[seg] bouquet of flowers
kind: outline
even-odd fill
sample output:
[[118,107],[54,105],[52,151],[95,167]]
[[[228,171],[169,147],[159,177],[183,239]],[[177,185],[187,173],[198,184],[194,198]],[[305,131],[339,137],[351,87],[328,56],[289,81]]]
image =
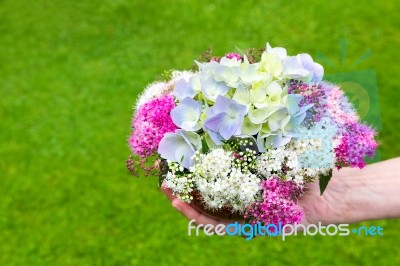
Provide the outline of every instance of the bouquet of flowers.
[[[128,142],[133,154],[127,162],[128,168],[134,173],[140,164],[148,173],[153,170],[157,171],[161,181],[182,201],[188,202],[201,211],[218,218],[235,219],[243,218],[252,223],[296,223],[302,220],[303,212],[297,203],[298,198],[304,193],[307,183],[319,180],[322,194],[328,183],[334,167],[365,167],[365,156],[373,157],[377,145],[375,129],[360,122],[356,111],[338,86],[322,81],[324,69],[307,54],[288,56],[285,48],[272,48],[267,42],[266,49],[249,49],[240,53],[229,53],[222,57],[212,57],[209,52],[196,62],[193,71],[171,71],[166,81],[151,83],[140,96],[136,104],[132,124],[133,130]],[[148,157],[153,159],[157,166],[147,166]]]

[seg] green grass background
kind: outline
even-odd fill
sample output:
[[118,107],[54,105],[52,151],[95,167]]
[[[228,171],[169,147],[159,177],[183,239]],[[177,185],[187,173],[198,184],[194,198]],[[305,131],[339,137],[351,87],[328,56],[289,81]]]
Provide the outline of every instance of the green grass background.
[[[0,0],[0,265],[279,265],[299,264],[316,265],[400,265],[399,247],[400,225],[398,220],[384,220],[364,223],[384,227],[384,237],[293,237],[284,242],[278,239],[261,238],[248,241],[235,237],[187,237],[187,220],[172,208],[157,186],[157,178],[134,178],[126,172],[125,161],[130,153],[126,141],[129,134],[132,108],[136,96],[146,84],[159,77],[164,69],[182,69],[191,67],[193,60],[210,46],[217,55],[238,48],[261,47],[268,41],[274,46],[286,46],[290,54],[307,52],[315,57],[319,52],[335,62],[338,68],[326,67],[326,74],[371,69],[376,71],[383,127],[380,134],[382,160],[400,155],[399,78],[400,17],[398,1],[356,1],[350,0],[328,1],[222,1],[110,0],[50,1]],[[348,45],[344,67],[340,65],[339,40],[346,40]],[[373,55],[354,68],[349,67],[368,47]]]

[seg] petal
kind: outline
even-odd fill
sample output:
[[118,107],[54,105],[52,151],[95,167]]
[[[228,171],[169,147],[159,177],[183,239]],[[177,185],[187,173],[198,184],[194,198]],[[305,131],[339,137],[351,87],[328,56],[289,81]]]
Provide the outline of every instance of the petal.
[[268,119],[268,124],[269,128],[273,131],[275,131],[281,128],[283,122],[285,117],[288,115],[287,108],[280,108],[271,115]]
[[200,124],[198,123],[200,118],[201,112],[201,104],[190,97],[185,97],[182,101],[178,106],[171,110],[171,119],[173,120],[174,124],[183,129],[190,131],[196,131],[201,128]]
[[223,81],[232,83],[237,82],[240,76],[240,69],[237,65],[237,67],[233,67],[220,65],[220,66],[216,68],[215,75],[215,80],[219,82]]
[[291,118],[290,114],[289,116],[288,114],[286,117],[281,120],[281,129],[285,127],[289,122]]
[[235,93],[232,98],[232,99],[239,103],[244,105],[250,107],[251,99],[251,95],[249,89],[245,88],[241,86],[237,89],[236,89]]
[[311,76],[312,73],[306,69],[302,67],[301,60],[300,62],[300,57],[294,56],[290,56],[285,59],[283,70],[284,74],[284,77],[289,79],[296,78],[300,78],[307,77]]
[[308,110],[314,106],[314,104],[310,104],[305,106],[300,107],[297,113],[295,114],[298,115],[302,114],[304,113]]
[[199,75],[195,75],[191,77],[190,77],[189,81],[190,85],[195,92],[198,93],[200,90],[201,92],[201,86],[200,79]]
[[240,104],[233,100],[232,99],[228,110],[226,110],[229,115],[238,117],[239,119],[243,119],[247,112],[247,107],[241,104]]
[[257,145],[260,152],[265,152],[265,150],[269,148],[273,145],[274,139],[276,135],[277,134],[270,133],[268,134],[258,134],[257,139]]
[[204,79],[204,78],[200,80],[201,84],[201,89],[204,94],[204,96],[208,99],[212,101],[215,101],[217,97],[221,95],[225,95],[228,92],[229,88],[225,83],[215,81],[213,77],[209,77]]
[[235,58],[229,58],[225,56],[223,57],[222,57],[219,63],[220,65],[225,66],[235,67],[239,67],[241,63],[241,60],[239,60]]
[[238,121],[235,119],[224,119],[219,130],[219,132],[221,135],[225,140],[229,140],[234,134],[237,129],[238,129],[239,125]]
[[173,161],[176,161],[175,156],[175,152],[177,148],[186,145],[188,145],[180,134],[176,133],[166,133],[159,143],[158,152],[160,154],[162,158]]
[[191,160],[192,162],[191,158],[194,154],[196,152],[192,151],[192,150],[189,145],[181,145],[183,146],[176,147],[175,154],[175,160],[173,161],[177,162],[183,166],[183,167],[188,168],[192,165]]
[[[217,145],[221,145],[223,144],[221,135],[216,132],[212,131],[208,131],[210,137],[213,142]],[[210,145],[209,146],[210,148]]]
[[313,72],[313,82],[317,83],[321,82],[324,75],[324,68],[322,67],[323,66],[317,63],[314,63]]
[[283,136],[280,143],[280,146],[283,146],[287,144],[291,141],[292,137],[290,136]]
[[319,64],[314,62],[311,56],[307,54],[299,54],[298,57],[300,58],[301,64],[304,69],[306,69],[311,72],[312,76],[312,82],[319,83],[322,79],[324,72],[324,71],[323,67]]
[[276,135],[274,136],[273,141],[273,146],[276,148],[280,146],[281,146],[282,136],[282,132],[278,131]]
[[287,53],[285,48],[279,47],[274,47],[273,49],[267,41],[266,48],[267,52],[273,54],[277,55],[281,60],[283,60],[287,57]]
[[242,134],[250,136],[252,135],[256,135],[261,129],[262,125],[260,124],[256,124],[251,121],[250,121],[249,117],[245,117],[242,126],[241,130]]
[[270,95],[268,96],[279,95],[279,96],[281,95],[283,90],[282,89],[282,88],[278,83],[274,81],[275,82],[271,82],[268,86],[266,90],[266,94]]
[[[218,147],[218,146],[212,139],[209,133],[210,132],[206,132],[204,135],[204,140],[205,140],[207,145],[209,149],[213,149]],[[216,138],[218,139],[218,142],[220,142],[220,138]]]
[[263,53],[262,53],[260,65],[261,71],[264,71],[271,74],[276,77],[280,76],[282,72],[283,68],[282,60],[280,59],[278,55],[273,54],[265,52]]
[[300,62],[302,67],[306,69],[311,71],[313,68],[314,63],[312,58],[309,54],[303,53],[302,54],[298,54],[297,56]]
[[197,133],[181,130],[176,131],[179,132],[185,140],[188,143],[192,144],[194,147],[194,149],[198,150],[202,148],[201,138]]
[[220,113],[214,116],[210,117],[209,117],[205,120],[204,125],[207,128],[213,131],[218,132],[220,128],[222,122],[228,115],[225,113]]
[[[201,149],[201,140],[199,135],[195,133],[191,132],[187,132],[183,130],[178,130],[174,133],[166,133],[160,143],[158,148],[158,152],[162,158],[173,161],[179,163],[186,168],[189,168],[193,163],[191,158],[197,149]],[[195,143],[196,147],[193,146]]]
[[258,102],[262,101],[266,98],[267,92],[267,88],[263,86],[259,86],[261,87],[257,87],[250,90],[251,95],[253,100],[258,101]]
[[173,94],[178,100],[181,100],[187,97],[193,98],[196,94],[189,82],[182,78],[176,82],[174,87]]
[[[250,84],[254,82],[255,81],[261,80],[263,77],[258,71],[258,65],[256,64],[250,64],[247,62],[248,63],[243,63],[241,66],[241,72],[240,77],[244,84]],[[247,60],[247,57],[244,58]]]
[[268,108],[263,108],[257,109],[251,108],[253,109],[250,109],[248,114],[248,118],[252,123],[257,124],[261,124],[266,122],[269,115]]
[[303,98],[303,96],[299,94],[288,94],[286,97],[286,106],[288,109],[289,114],[294,114],[300,110],[299,105],[301,101]]

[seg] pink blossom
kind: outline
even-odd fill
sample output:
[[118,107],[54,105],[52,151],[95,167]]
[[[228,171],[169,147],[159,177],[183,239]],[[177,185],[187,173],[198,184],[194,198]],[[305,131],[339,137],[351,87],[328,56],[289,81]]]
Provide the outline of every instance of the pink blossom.
[[129,144],[134,153],[143,157],[147,157],[156,152],[159,144],[165,133],[170,132],[174,132],[177,128],[170,116],[170,112],[175,106],[173,95],[165,95],[151,100],[140,106],[132,122],[133,131],[129,139]]
[[296,198],[302,193],[302,189],[293,181],[287,181],[281,180],[276,176],[261,182],[262,191],[263,189],[262,201],[253,203],[247,210],[244,216],[245,219],[249,219],[252,224],[260,222],[264,224],[277,224],[280,222],[283,224],[291,224],[301,222],[303,216],[303,212],[300,206],[295,203]]
[[336,165],[338,169],[344,166],[356,167],[363,168],[366,164],[364,160],[365,156],[373,157],[378,144],[375,139],[376,133],[373,129],[366,125],[358,123],[353,123],[351,124],[346,124],[345,126],[346,130],[340,140],[340,144],[334,149],[336,157]]
[[352,106],[348,101],[342,90],[335,86],[331,87],[329,86],[324,88],[325,93],[326,97],[327,110],[327,114],[330,115],[337,124],[345,124],[356,123],[359,119],[357,114]]
[[242,56],[240,54],[236,53],[229,53],[224,56],[230,59],[233,59],[242,60]]
[[324,102],[325,95],[324,91],[321,87],[321,85],[303,83],[302,81],[290,80],[288,92],[291,94],[299,94],[303,96],[303,98],[299,105],[300,107],[308,105],[313,103],[313,108],[311,112],[312,114],[312,121],[319,122],[321,119],[325,109],[328,107]]

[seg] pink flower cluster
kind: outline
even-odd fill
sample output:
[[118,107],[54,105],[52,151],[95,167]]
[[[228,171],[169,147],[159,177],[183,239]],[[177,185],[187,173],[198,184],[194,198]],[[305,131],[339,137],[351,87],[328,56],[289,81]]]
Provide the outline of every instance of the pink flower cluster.
[[133,120],[132,126],[134,130],[131,135],[129,141],[130,146],[134,153],[142,157],[146,157],[157,151],[159,143],[166,132],[174,132],[177,128],[170,116],[170,112],[175,106],[174,97],[171,95],[164,95],[164,96],[151,100],[140,106]]
[[326,111],[328,116],[332,117],[334,121],[338,124],[348,124],[357,122],[359,118],[352,106],[348,101],[342,90],[335,86],[324,86],[323,89],[326,96],[326,101],[327,107]]
[[366,125],[358,123],[359,118],[356,112],[341,89],[335,86],[325,83],[318,85],[311,85],[297,81],[290,81],[288,93],[295,93],[300,94],[304,97],[300,104],[302,106],[309,104],[314,104],[312,117],[312,121],[316,122],[320,121],[321,117],[330,117],[337,127],[340,141],[337,147],[334,148],[336,157],[336,165],[338,169],[346,166],[363,168],[366,164],[364,160],[365,156],[373,157],[378,144],[375,139],[376,133],[373,129]]
[[229,53],[224,56],[230,59],[233,59],[242,60],[242,56],[240,54],[236,53]]
[[299,94],[303,96],[303,98],[299,105],[301,107],[310,104],[314,104],[313,109],[312,117],[312,121],[317,122],[321,120],[323,112],[328,106],[321,101],[325,95],[324,90],[322,90],[320,85],[310,85],[301,81],[291,80],[289,84],[288,94]]
[[346,129],[340,141],[340,144],[334,149],[336,157],[336,165],[338,169],[345,166],[356,167],[363,168],[366,164],[364,160],[364,156],[373,157],[376,149],[378,145],[377,141],[375,140],[376,132],[371,128],[369,126],[358,123],[354,123],[350,124],[346,124]]
[[260,222],[264,224],[277,224],[281,221],[283,225],[288,224],[297,223],[301,221],[303,217],[303,212],[300,206],[295,203],[296,198],[302,194],[302,189],[293,181],[285,181],[278,179],[280,178],[276,176],[261,182],[262,191],[263,189],[262,201],[253,203],[247,210],[244,216],[245,219],[249,219],[252,224]]

